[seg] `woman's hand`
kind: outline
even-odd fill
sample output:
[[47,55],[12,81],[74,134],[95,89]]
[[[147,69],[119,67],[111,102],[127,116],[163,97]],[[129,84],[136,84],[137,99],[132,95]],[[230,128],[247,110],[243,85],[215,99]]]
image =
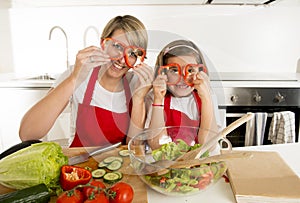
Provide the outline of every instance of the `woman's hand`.
[[139,80],[136,84],[135,86],[135,90],[133,96],[133,97],[142,99],[143,100],[146,95],[150,90],[152,86],[153,76],[153,68],[148,65],[145,63],[142,62],[136,66],[132,69],[135,75],[136,74],[138,76]]
[[71,75],[76,81],[76,86],[80,85],[86,78],[88,74],[92,68],[106,64],[111,62],[109,55],[106,54],[101,48],[94,46],[90,46],[79,51],[76,56],[76,60],[75,62],[74,69]]
[[167,76],[165,75],[158,75],[154,81],[153,82],[153,89],[154,99],[153,103],[158,104],[162,104],[163,101],[166,94],[167,88]]
[[210,82],[209,78],[207,74],[203,72],[198,72],[197,74],[193,75],[193,81],[194,87],[197,91],[198,94],[200,98],[204,99],[205,98],[210,98],[211,92]]

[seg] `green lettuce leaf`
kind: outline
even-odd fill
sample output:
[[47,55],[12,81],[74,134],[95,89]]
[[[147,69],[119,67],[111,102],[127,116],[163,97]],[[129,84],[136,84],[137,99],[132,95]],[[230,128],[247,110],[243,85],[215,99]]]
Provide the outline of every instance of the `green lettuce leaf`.
[[63,154],[61,146],[53,142],[44,142],[33,144],[26,148],[20,150],[0,160],[0,184],[10,188],[17,189],[22,189],[43,183],[47,186],[50,192],[55,192],[60,189],[59,179],[61,166],[68,164],[68,158]]

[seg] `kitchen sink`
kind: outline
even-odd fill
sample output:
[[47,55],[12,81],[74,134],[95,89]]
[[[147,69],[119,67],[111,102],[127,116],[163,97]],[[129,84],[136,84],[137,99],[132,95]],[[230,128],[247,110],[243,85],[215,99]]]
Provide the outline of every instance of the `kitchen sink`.
[[32,77],[28,78],[28,80],[54,80],[56,79],[48,75],[38,75],[40,76]]
[[31,77],[26,77],[16,78],[13,80],[22,80],[20,81],[25,80],[55,80],[55,78],[47,74],[42,74],[44,75],[40,75]]

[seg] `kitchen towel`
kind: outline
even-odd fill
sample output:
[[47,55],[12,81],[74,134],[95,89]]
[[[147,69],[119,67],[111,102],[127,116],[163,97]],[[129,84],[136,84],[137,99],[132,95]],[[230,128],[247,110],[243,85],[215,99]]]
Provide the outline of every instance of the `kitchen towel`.
[[290,111],[283,111],[281,112],[275,112],[272,119],[270,126],[268,138],[273,144],[292,143],[296,142],[295,141],[295,113]]
[[255,124],[256,130],[256,145],[263,145],[264,136],[265,132],[265,130],[268,114],[265,112],[258,112],[260,113],[255,113],[255,122],[256,126]]
[[255,117],[254,115],[253,119],[249,120],[246,124],[245,141],[245,146],[251,146],[255,145]]
[[265,130],[267,118],[268,114],[265,112],[256,112],[254,118],[247,122],[246,126],[245,141],[245,146],[247,146],[262,145],[263,143]]

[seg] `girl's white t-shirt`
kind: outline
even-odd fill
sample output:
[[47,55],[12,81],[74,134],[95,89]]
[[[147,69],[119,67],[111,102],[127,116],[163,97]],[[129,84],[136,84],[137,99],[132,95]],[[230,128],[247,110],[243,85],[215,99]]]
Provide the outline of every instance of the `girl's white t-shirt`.
[[[199,118],[198,108],[193,95],[192,94],[186,97],[177,97],[171,96],[170,107],[170,109],[173,109],[181,112],[187,115],[190,119],[194,120],[198,120]],[[147,116],[145,124],[145,128],[148,128],[150,124],[152,111],[153,96],[153,92],[151,92],[147,95],[146,100],[146,106]],[[214,111],[216,120],[219,127],[222,127],[221,119],[219,113],[218,107],[217,98],[215,94],[211,95],[213,101]]]
[[[111,92],[105,89],[101,86],[99,82],[96,82],[95,84],[91,102],[90,105],[98,107],[114,112],[119,113],[123,113],[127,111],[125,91],[123,90],[119,92]],[[69,145],[73,141],[76,130],[76,122],[77,116],[78,104],[83,102],[84,95],[86,91],[88,83],[92,73],[92,69],[88,75],[86,79],[82,82],[74,92],[69,102],[71,110],[70,134]],[[57,87],[60,83],[68,77],[71,71],[65,71],[56,81],[53,85],[53,88]],[[136,80],[138,79],[134,74],[132,78],[129,82],[129,86],[131,91],[132,91]],[[128,74],[132,74],[130,71]],[[125,102],[119,102],[123,100]]]

